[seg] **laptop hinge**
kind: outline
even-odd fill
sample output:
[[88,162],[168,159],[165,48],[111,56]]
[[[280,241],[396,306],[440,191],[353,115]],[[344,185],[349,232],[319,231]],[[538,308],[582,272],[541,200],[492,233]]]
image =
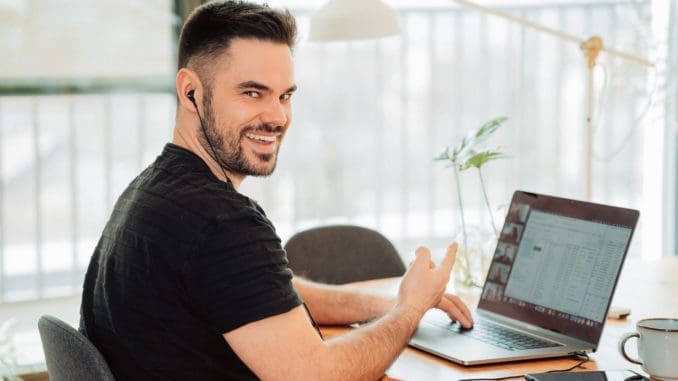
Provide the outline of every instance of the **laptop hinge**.
[[476,313],[480,316],[495,323],[502,324],[514,329],[530,334],[536,335],[541,337],[545,337],[556,342],[588,349],[594,352],[597,348],[596,344],[588,342],[546,329],[508,317],[489,311],[478,308]]

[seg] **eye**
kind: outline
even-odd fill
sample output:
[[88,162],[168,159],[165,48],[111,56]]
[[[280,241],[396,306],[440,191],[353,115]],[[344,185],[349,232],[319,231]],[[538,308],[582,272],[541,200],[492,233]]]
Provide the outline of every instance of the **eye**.
[[287,93],[280,96],[280,100],[285,101],[289,101],[291,99],[292,95],[292,93]]
[[260,96],[260,94],[256,91],[246,91],[243,93],[249,97],[254,98],[259,98]]

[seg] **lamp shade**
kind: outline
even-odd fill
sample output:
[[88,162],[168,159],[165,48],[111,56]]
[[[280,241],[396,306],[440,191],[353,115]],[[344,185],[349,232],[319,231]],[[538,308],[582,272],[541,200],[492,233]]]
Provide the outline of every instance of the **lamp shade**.
[[370,39],[391,36],[399,34],[400,30],[397,15],[393,8],[380,0],[330,0],[311,15],[309,41],[330,41],[347,40]]

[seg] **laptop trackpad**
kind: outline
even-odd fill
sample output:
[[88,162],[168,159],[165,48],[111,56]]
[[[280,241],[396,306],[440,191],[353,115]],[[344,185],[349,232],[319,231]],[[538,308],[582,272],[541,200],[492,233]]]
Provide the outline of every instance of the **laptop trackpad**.
[[462,364],[479,359],[482,359],[496,355],[505,355],[509,351],[475,339],[454,333],[426,322],[422,321],[409,344],[415,347]]

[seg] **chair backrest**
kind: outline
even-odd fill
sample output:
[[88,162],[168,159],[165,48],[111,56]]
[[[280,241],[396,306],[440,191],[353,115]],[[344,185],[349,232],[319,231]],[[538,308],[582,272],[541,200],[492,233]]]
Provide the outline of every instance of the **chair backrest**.
[[81,333],[68,324],[57,318],[49,315],[43,315],[39,320],[38,325],[50,381],[83,380],[114,381],[114,377],[102,355],[92,343]]
[[365,280],[404,275],[406,268],[396,249],[388,239],[376,231],[363,227],[347,225],[336,225],[314,228],[300,232],[291,237],[285,245],[290,268],[298,275],[310,280],[331,284],[341,284]]

